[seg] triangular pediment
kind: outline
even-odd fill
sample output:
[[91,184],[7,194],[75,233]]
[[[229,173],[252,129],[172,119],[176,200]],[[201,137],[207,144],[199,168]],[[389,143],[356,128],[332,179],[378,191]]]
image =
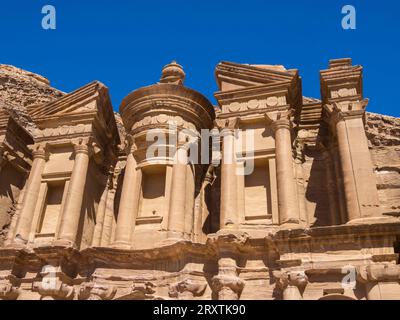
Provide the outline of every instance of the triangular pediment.
[[229,91],[241,89],[247,87],[254,87],[254,86],[271,84],[272,85],[282,83],[291,83],[298,74],[298,70],[287,70],[282,66],[260,65],[241,64],[230,62],[225,62],[225,61],[218,64],[215,71],[216,80],[220,91]]
[[68,127],[88,124],[93,128],[97,128],[98,134],[108,137],[113,137],[119,142],[119,135],[110,98],[108,92],[108,88],[103,84],[97,81],[94,81],[52,102],[42,105],[34,105],[27,108],[30,116],[40,130],[44,130],[50,128],[55,128]]
[[97,112],[97,102],[103,91],[107,91],[107,88],[101,83],[97,81],[94,81],[52,102],[42,105],[33,105],[28,107],[28,111],[32,118],[37,120],[49,117],[62,116],[66,116],[74,114],[80,114],[90,112]]

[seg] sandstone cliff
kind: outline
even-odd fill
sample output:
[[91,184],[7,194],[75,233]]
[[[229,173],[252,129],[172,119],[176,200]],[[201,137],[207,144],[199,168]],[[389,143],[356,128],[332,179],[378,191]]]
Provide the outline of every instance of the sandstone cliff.
[[15,120],[25,127],[30,133],[34,127],[34,125],[26,111],[28,105],[45,103],[56,99],[62,96],[64,93],[50,86],[50,82],[44,77],[18,68],[10,65],[0,64],[0,107],[6,108],[11,113]]

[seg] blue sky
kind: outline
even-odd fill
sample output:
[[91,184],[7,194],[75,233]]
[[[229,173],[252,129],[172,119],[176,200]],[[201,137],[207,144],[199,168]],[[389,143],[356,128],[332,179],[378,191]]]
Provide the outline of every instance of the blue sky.
[[[46,76],[56,88],[69,92],[93,80],[99,80],[109,87],[114,107],[117,111],[122,98],[135,89],[159,81],[162,66],[174,59],[183,66],[187,75],[186,85],[203,93],[214,103],[213,93],[217,90],[214,74],[215,65],[222,60],[255,64],[282,64],[289,68],[298,68],[303,79],[303,95],[320,97],[319,70],[327,67],[330,58],[352,57],[354,64],[364,65],[364,93],[370,100],[369,111],[400,116],[400,109],[397,104],[399,61],[400,1],[394,0],[370,1],[302,0],[258,1],[254,0],[238,1],[230,0],[217,1],[127,1],[29,0],[14,0],[0,3],[0,27],[2,31],[0,46],[0,63],[11,64]],[[341,26],[341,8],[347,4],[354,5],[357,13],[357,30],[343,30]],[[45,30],[41,29],[42,7],[47,4],[54,5],[57,11],[57,30]]]

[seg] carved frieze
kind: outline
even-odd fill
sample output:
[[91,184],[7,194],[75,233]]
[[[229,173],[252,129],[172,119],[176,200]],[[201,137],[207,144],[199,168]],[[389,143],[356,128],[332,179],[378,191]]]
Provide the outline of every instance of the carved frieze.
[[240,102],[233,102],[227,105],[222,105],[222,113],[232,113],[250,111],[256,110],[260,110],[282,106],[284,106],[287,104],[286,97],[282,95],[283,96],[272,96],[262,99],[253,99],[248,101]]
[[91,133],[92,131],[92,125],[90,124],[79,124],[75,125],[64,125],[57,127],[53,128],[35,129],[33,135],[34,133],[34,137],[38,139],[42,138],[57,137],[68,137],[76,135],[87,134]]
[[152,116],[147,116],[139,120],[133,124],[132,129],[134,131],[148,127],[167,126],[183,128],[191,130],[196,131],[196,126],[192,123],[183,119],[181,116],[175,116],[164,114],[159,114]]

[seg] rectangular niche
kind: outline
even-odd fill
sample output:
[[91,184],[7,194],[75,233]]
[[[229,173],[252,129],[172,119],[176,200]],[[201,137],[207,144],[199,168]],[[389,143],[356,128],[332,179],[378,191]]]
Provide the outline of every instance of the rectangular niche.
[[136,223],[139,224],[160,223],[164,214],[167,210],[166,205],[167,205],[166,192],[166,166],[160,166],[159,165],[142,168],[141,195],[139,205],[139,214]]
[[57,231],[58,226],[61,214],[62,207],[65,187],[65,181],[58,182],[47,182],[47,190],[45,194],[43,205],[39,219],[37,228],[36,233],[36,237],[54,237]]
[[272,219],[272,203],[269,165],[267,159],[257,159],[254,163],[254,170],[251,174],[244,177],[244,194],[245,220],[249,221],[254,220]]

